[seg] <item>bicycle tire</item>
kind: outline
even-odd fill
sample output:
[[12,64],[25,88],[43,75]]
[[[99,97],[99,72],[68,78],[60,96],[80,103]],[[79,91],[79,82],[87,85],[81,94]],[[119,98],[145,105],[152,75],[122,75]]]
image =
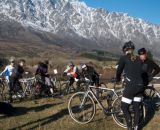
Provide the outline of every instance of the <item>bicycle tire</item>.
[[[123,112],[121,109],[121,98],[122,96],[117,98],[113,101],[112,106],[112,117],[116,124],[121,127],[123,128],[127,128],[126,123]],[[145,123],[144,122],[146,115],[146,108],[143,104],[142,102],[141,111],[142,109],[141,118],[140,122],[141,121],[139,124]],[[131,104],[130,109],[130,110],[132,118],[133,118],[133,109]],[[116,104],[117,102],[117,106]]]
[[[85,105],[83,105],[80,109],[80,106],[83,100],[85,93],[86,92],[78,92],[74,94],[73,94],[69,101],[68,106],[68,110],[71,117],[74,121],[80,124],[86,124],[90,122],[94,117],[96,112],[96,106],[94,101],[90,95],[87,96],[85,100]],[[74,101],[75,101],[76,104],[72,105]],[[77,117],[77,115],[79,115],[80,113],[80,117]],[[76,101],[75,99],[77,97]],[[79,100],[80,102],[80,103],[78,102]],[[89,116],[89,118],[86,117]],[[89,112],[91,111],[91,113]],[[91,107],[91,110],[90,109]]]
[[145,89],[144,94],[144,98],[146,102],[150,104],[150,107],[154,110],[158,109],[159,105],[156,105],[157,100],[159,103],[160,93],[158,92],[159,91],[154,88],[155,87],[149,86],[147,86]]

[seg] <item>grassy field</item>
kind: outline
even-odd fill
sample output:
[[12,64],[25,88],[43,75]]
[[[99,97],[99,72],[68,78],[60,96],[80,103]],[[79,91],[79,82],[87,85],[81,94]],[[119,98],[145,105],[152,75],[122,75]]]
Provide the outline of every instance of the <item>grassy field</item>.
[[[123,129],[116,125],[117,124],[113,121],[111,116],[106,116],[97,106],[97,110],[96,115],[94,119],[91,123],[84,125],[80,125],[74,122],[69,116],[67,107],[68,101],[71,95],[61,98],[47,98],[27,101],[19,102],[15,102],[12,106],[16,107],[17,111],[13,117],[7,117],[1,116],[0,119],[0,130],[123,130]],[[160,128],[160,123],[159,125],[160,117],[160,113],[156,111],[156,114],[152,116],[151,120],[149,120],[149,123],[142,129],[147,130],[159,130]]]

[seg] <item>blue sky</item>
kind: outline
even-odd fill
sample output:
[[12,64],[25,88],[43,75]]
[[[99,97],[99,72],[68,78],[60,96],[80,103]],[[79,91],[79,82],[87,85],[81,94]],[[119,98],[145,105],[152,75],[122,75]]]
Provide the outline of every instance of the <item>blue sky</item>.
[[127,13],[131,16],[141,18],[149,22],[157,24],[160,24],[160,0],[80,0],[83,1],[88,5],[92,7],[96,7],[97,8],[99,7],[104,8],[109,11],[123,12]]

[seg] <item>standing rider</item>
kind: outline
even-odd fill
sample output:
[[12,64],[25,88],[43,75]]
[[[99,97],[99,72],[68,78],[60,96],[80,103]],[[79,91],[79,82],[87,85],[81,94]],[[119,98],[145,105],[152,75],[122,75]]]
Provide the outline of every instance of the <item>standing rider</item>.
[[45,87],[49,87],[49,90],[52,95],[53,95],[53,89],[51,84],[50,75],[48,73],[48,69],[49,61],[47,60],[45,60],[43,64],[43,62],[39,62],[38,67],[36,71],[35,75],[39,75],[41,78],[43,84],[47,86]]
[[[121,75],[124,70],[125,75],[125,79],[126,85],[124,89],[123,96],[121,102],[121,107],[124,114],[127,125],[128,130],[132,130],[134,126],[134,129],[135,130],[137,130],[140,119],[140,108],[139,110],[140,104],[144,90],[144,86],[142,76],[143,70],[142,63],[138,56],[135,56],[133,52],[134,52],[135,47],[132,41],[130,41],[125,43],[122,49],[125,54],[125,55],[121,57],[118,63],[118,66],[116,76],[116,80],[118,83],[121,79]],[[129,110],[129,106],[130,106],[133,101],[134,117],[134,125],[133,127],[132,124],[132,118]]]
[[9,58],[10,64],[6,66],[2,73],[0,74],[1,76],[5,76],[6,79],[9,87],[8,86],[9,92],[9,99],[11,103],[12,101],[12,93],[14,86],[15,82],[14,78],[15,79],[14,77],[16,73],[16,72],[15,57],[11,57],[10,60]]
[[141,60],[143,64],[144,70],[147,70],[145,71],[147,72],[143,73],[144,85],[147,86],[152,79],[154,77],[160,72],[160,68],[153,60],[148,58],[147,50],[144,48],[142,48],[138,50],[138,52],[140,59]]

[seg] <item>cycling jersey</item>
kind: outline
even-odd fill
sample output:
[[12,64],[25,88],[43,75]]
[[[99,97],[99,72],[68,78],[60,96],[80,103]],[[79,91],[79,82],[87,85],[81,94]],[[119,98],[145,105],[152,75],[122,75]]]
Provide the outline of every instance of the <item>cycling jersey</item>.
[[152,79],[152,77],[156,76],[160,71],[160,67],[152,60],[148,59],[142,62],[143,64],[143,68],[144,72],[142,76],[143,77],[144,85],[147,86]]
[[7,82],[9,82],[9,77],[12,76],[13,73],[16,73],[16,68],[14,66],[10,65],[9,65],[7,66],[6,66],[4,70],[0,75],[2,75],[6,77]]
[[63,72],[66,73],[68,74],[66,75],[70,75],[74,78],[78,78],[79,74],[78,72],[78,68],[75,66],[71,67],[67,66],[67,69]]
[[36,71],[36,75],[35,73],[36,76],[37,74],[41,76],[46,76],[46,75],[48,72],[48,65],[47,65],[43,63],[39,63],[38,67]]
[[126,77],[128,83],[140,84],[143,85],[143,81],[142,76],[143,70],[142,65],[143,65],[141,61],[137,56],[134,62],[133,60],[132,62],[131,57],[130,55],[124,55],[126,56],[122,56],[119,61],[118,64],[116,76],[116,80],[119,81],[121,80],[121,75],[124,70],[124,73]]

